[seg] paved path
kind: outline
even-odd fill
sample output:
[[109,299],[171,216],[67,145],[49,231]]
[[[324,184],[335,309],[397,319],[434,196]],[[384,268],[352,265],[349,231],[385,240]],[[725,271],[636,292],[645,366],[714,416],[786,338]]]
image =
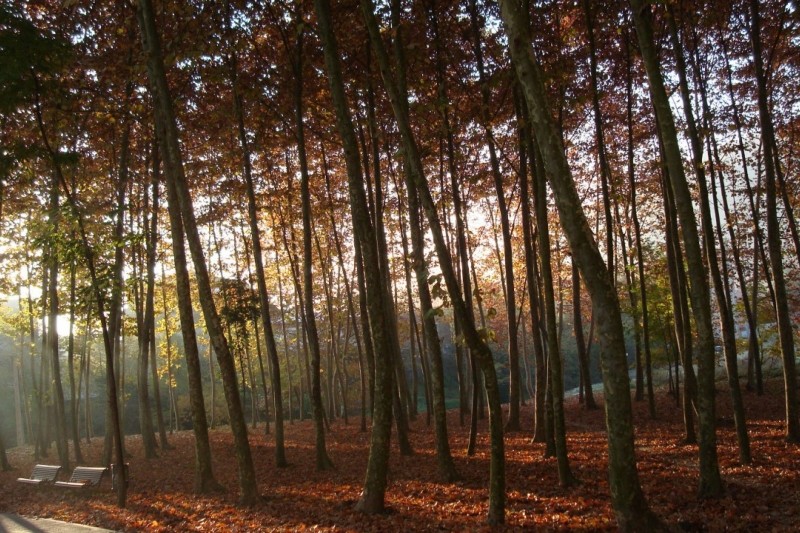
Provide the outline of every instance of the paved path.
[[74,524],[50,519],[38,518],[28,518],[13,514],[6,514],[0,513],[0,533],[21,533],[25,532],[48,533],[109,533],[109,530],[78,524]]

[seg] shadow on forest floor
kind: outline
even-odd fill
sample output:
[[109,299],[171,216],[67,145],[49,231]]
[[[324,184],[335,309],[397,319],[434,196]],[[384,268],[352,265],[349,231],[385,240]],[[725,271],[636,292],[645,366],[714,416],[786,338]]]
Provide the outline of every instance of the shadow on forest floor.
[[[387,496],[388,514],[368,517],[352,510],[361,490],[368,454],[369,434],[359,432],[357,421],[348,425],[336,420],[327,436],[328,452],[337,468],[319,473],[314,468],[314,436],[311,421],[286,423],[287,468],[275,469],[272,436],[263,434],[263,425],[251,431],[250,439],[262,501],[252,508],[237,508],[237,475],[232,436],[225,428],[211,432],[215,474],[229,492],[204,496],[193,494],[194,445],[191,431],[169,435],[174,448],[149,461],[142,458],[140,438],[127,437],[131,478],[127,509],[118,509],[108,481],[97,491],[78,494],[49,488],[20,486],[14,479],[29,474],[34,462],[29,446],[8,450],[15,471],[0,473],[0,511],[52,518],[120,530],[179,531],[334,529],[352,531],[487,530],[488,435],[487,420],[480,420],[477,454],[466,457],[468,429],[458,426],[458,412],[449,412],[450,445],[463,482],[443,485],[437,478],[435,443],[422,413],[412,424],[411,440],[416,454],[405,458],[393,447]],[[639,473],[643,488],[654,511],[672,525],[692,530],[794,530],[800,522],[800,507],[795,500],[800,492],[800,458],[798,447],[783,440],[783,397],[780,380],[769,381],[766,396],[745,393],[754,464],[740,466],[726,385],[718,381],[718,451],[722,475],[728,487],[723,498],[701,501],[695,496],[698,484],[696,446],[682,444],[682,417],[673,397],[663,390],[657,393],[658,420],[649,420],[646,402],[634,402]],[[585,411],[573,397],[566,401],[570,465],[580,484],[571,488],[559,488],[555,459],[544,457],[544,444],[532,443],[532,404],[523,407],[523,431],[506,435],[507,509],[505,529],[559,529],[614,530],[616,526],[608,497],[606,442],[603,410]],[[98,464],[102,451],[102,437],[81,445],[88,464]]]

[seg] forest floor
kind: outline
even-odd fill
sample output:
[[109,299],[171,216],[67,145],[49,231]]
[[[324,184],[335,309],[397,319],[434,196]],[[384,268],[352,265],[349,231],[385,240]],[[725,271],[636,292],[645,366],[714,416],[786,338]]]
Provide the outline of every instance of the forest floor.
[[[161,452],[156,459],[144,460],[138,437],[126,438],[131,480],[126,509],[117,509],[108,479],[98,490],[84,493],[18,485],[14,478],[29,475],[34,461],[30,448],[14,448],[8,454],[15,471],[0,473],[0,510],[32,517],[45,517],[125,531],[252,531],[256,530],[431,531],[473,531],[485,529],[489,451],[486,419],[480,422],[477,452],[472,458],[465,453],[469,429],[460,427],[458,412],[449,413],[450,442],[463,482],[444,484],[438,481],[434,442],[424,414],[412,423],[411,439],[416,455],[404,457],[393,447],[387,500],[388,514],[369,517],[352,510],[360,492],[368,455],[369,433],[359,432],[359,418],[334,422],[326,436],[328,451],[337,468],[317,473],[314,467],[314,430],[310,421],[286,423],[286,452],[290,467],[275,469],[272,437],[264,435],[263,424],[251,432],[250,439],[262,501],[250,509],[237,507],[237,473],[231,434],[223,428],[211,433],[215,475],[229,492],[201,496],[192,493],[194,452],[192,432],[178,432],[169,436],[173,449]],[[718,456],[726,490],[722,498],[698,500],[697,446],[682,444],[682,417],[673,397],[665,391],[657,392],[658,420],[649,419],[646,402],[634,402],[637,458],[642,486],[652,509],[676,530],[709,531],[789,531],[800,526],[800,447],[784,442],[782,382],[768,381],[764,397],[745,392],[753,464],[740,465],[726,384],[718,381]],[[606,438],[603,411],[586,411],[571,397],[566,408],[570,465],[580,484],[569,488],[559,487],[555,459],[544,457],[544,444],[531,443],[532,406],[523,407],[525,430],[506,435],[507,507],[506,526],[497,530],[614,530],[616,526],[608,495]],[[88,464],[99,464],[102,447],[101,437],[82,447]]]

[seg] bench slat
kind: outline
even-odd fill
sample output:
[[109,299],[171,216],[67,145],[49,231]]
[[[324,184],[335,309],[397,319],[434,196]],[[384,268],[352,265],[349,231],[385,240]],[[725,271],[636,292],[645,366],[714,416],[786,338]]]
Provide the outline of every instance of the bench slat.
[[37,464],[34,467],[30,478],[18,478],[17,482],[36,485],[50,483],[54,481],[60,471],[61,467],[57,465],[46,465]]
[[99,467],[79,467],[81,466],[75,468],[68,482],[58,481],[54,483],[55,486],[71,488],[75,488],[96,487],[101,481],[103,476],[107,470],[107,468]]

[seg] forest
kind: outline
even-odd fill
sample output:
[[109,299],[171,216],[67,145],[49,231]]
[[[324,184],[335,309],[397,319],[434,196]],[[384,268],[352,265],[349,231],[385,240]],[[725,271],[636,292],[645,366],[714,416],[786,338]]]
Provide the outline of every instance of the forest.
[[[338,476],[343,520],[305,525],[383,530],[404,514],[393,493],[428,478],[452,501],[470,501],[471,521],[442,523],[444,530],[499,526],[661,531],[677,523],[653,479],[661,469],[702,503],[746,494],[745,468],[765,486],[800,483],[796,473],[800,423],[794,322],[800,319],[800,236],[794,211],[800,202],[800,10],[794,0],[383,0],[0,0],[0,459],[3,471],[57,463],[66,474],[76,465],[120,465],[107,508],[134,509],[165,496],[137,495],[136,479],[180,463],[181,492],[205,498],[228,490],[231,513],[270,513],[267,491],[296,482],[298,461],[321,492]],[[561,491],[557,513],[584,515],[581,522],[527,522],[520,507],[540,491]],[[691,467],[676,473],[659,462],[667,438]],[[714,530],[712,503],[678,526]],[[99,522],[122,529],[158,529],[156,519],[123,522]],[[524,469],[536,469],[545,481],[517,488]],[[191,460],[168,459],[176,448],[192,454]],[[275,512],[301,501],[286,494]],[[605,508],[594,522],[589,497]],[[541,520],[556,515],[549,505],[536,510]],[[279,522],[269,528],[298,529],[298,523]],[[5,495],[14,477],[2,473]],[[792,527],[777,519],[764,527]]]

